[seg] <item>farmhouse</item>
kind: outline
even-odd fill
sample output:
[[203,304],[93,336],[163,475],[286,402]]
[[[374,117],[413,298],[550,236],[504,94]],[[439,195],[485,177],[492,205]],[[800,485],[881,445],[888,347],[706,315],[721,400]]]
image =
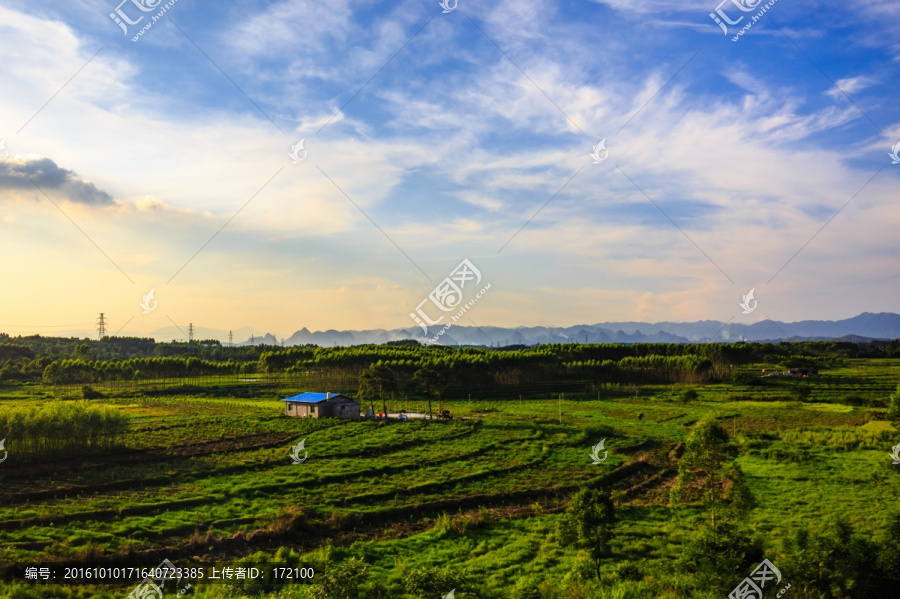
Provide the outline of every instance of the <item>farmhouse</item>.
[[799,377],[818,376],[818,369],[815,367],[803,367],[799,368],[790,368],[787,375],[795,377]]
[[285,415],[291,417],[319,418],[332,417],[339,418],[360,419],[360,404],[356,401],[343,395],[330,393],[305,392],[283,399],[285,406]]

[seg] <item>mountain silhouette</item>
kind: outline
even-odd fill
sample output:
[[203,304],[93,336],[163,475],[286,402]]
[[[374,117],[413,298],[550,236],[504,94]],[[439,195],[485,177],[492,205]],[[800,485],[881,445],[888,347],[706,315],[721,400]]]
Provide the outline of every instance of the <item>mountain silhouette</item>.
[[[454,325],[435,341],[442,345],[502,346],[576,342],[587,343],[689,343],[745,341],[776,342],[783,340],[838,340],[860,342],[875,339],[900,339],[900,315],[892,313],[863,313],[851,318],[837,321],[807,320],[790,323],[770,320],[764,320],[750,324],[730,323],[709,320],[692,322],[611,322],[563,327],[520,327],[470,326]],[[414,339],[424,343],[436,336],[441,327],[429,327],[429,336],[424,335],[419,326],[391,329],[342,330],[310,331],[306,326],[284,339],[284,346],[313,344],[320,346],[341,346],[385,343],[391,341]],[[281,345],[280,339],[270,333],[253,335],[253,344]],[[205,338],[227,339],[227,333],[213,329],[203,329]],[[250,345],[250,337],[239,343],[235,335],[236,345]]]

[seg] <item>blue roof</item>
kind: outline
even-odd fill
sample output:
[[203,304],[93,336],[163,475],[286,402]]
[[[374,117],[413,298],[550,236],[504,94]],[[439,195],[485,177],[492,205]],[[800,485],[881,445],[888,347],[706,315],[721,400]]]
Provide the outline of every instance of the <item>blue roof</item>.
[[[317,403],[325,401],[327,398],[327,393],[311,392],[305,392],[283,399],[282,401],[309,403]],[[346,397],[336,393],[331,393],[331,400],[340,397],[347,399]]]

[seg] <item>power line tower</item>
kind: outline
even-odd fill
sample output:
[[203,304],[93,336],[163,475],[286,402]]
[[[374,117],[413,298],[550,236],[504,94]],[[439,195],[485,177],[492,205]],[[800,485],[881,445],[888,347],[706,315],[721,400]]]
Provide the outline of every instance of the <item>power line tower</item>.
[[251,346],[255,344],[255,336],[251,335],[250,342]]
[[192,342],[194,338],[193,324],[189,323],[188,337],[189,342]]
[[104,313],[100,313],[98,320],[98,335],[100,341],[106,336],[106,321]]
[[233,335],[231,330],[229,330],[228,336],[228,340],[229,346],[233,346]]

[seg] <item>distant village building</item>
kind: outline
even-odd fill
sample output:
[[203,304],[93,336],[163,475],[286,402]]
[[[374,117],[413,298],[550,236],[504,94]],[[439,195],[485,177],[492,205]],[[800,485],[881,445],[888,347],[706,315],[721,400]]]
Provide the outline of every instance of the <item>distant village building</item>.
[[800,367],[796,368],[790,368],[787,374],[790,376],[799,377],[818,376],[818,369],[815,367]]
[[285,415],[290,417],[313,418],[324,418],[328,417],[354,419],[360,419],[360,404],[356,401],[343,395],[330,393],[305,392],[283,399],[285,406]]

